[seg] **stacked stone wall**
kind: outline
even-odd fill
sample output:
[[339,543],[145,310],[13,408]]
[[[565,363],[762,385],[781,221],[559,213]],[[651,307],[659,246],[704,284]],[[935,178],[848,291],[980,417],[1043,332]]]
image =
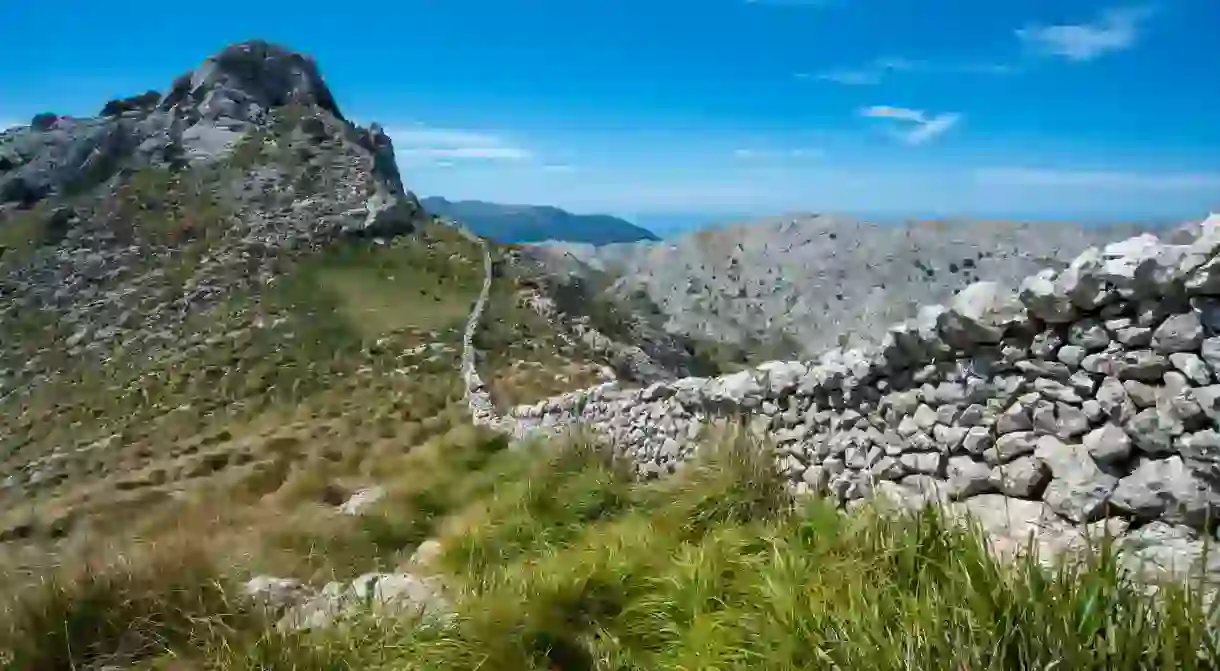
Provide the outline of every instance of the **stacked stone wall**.
[[828,351],[814,362],[770,362],[753,369],[714,378],[689,378],[626,390],[612,384],[574,392],[498,414],[488,403],[475,420],[521,437],[580,428],[602,438],[646,476],[660,476],[678,469],[714,424],[739,423],[776,446],[782,470],[796,491],[822,493],[850,507],[875,494],[914,507],[933,499],[975,514],[1000,541],[1022,542],[1031,534],[1053,550],[1081,542],[1087,533],[1105,528],[1154,555],[1168,546],[1170,558],[1197,560],[1202,538],[1214,534],[1220,496],[1220,216],[1204,221],[1190,244],[1167,244],[1148,234],[1083,252],[1062,271],[1045,270],[1026,279],[1015,291],[984,281],[959,291],[948,306],[925,306],[916,318],[891,327],[878,348]]

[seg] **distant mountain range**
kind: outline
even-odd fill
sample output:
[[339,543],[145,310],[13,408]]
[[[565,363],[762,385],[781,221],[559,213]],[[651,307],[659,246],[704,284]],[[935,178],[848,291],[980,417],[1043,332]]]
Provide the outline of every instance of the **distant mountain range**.
[[479,235],[501,243],[529,243],[549,240],[600,245],[615,243],[657,240],[657,236],[645,229],[620,218],[601,214],[579,215],[549,206],[499,204],[474,200],[452,201],[436,196],[422,199],[422,204],[430,214],[455,220],[465,225]]
[[666,238],[662,244],[647,242],[593,246],[558,242],[536,246],[530,253],[555,274],[614,278],[608,291],[612,299],[631,300],[642,292],[657,309],[670,332],[744,346],[750,352],[765,351],[768,358],[809,357],[844,343],[852,347],[879,340],[890,324],[913,317],[920,306],[947,302],[956,292],[975,281],[989,280],[1016,287],[1022,279],[1046,267],[1058,267],[1090,245],[1103,245],[1156,227],[1142,224],[1078,225],[1072,222],[1029,222],[974,219],[907,220],[903,223],[876,223],[841,215],[791,214],[732,224],[719,224]]

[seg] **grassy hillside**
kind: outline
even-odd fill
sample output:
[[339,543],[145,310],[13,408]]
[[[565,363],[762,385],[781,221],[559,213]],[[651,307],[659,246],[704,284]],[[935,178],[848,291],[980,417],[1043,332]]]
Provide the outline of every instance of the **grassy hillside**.
[[[188,321],[174,337],[182,345],[165,358],[118,354],[96,364],[83,360],[64,361],[57,373],[39,380],[25,395],[11,395],[0,402],[0,409],[10,420],[0,432],[0,451],[8,478],[0,492],[0,555],[24,559],[130,533],[140,518],[167,519],[179,514],[183,500],[218,492],[255,502],[303,478],[331,483],[330,499],[370,480],[369,464],[386,455],[400,454],[464,419],[466,410],[457,370],[461,332],[484,277],[480,248],[445,225],[430,225],[386,244],[351,242],[287,263],[281,276],[266,289],[230,295],[218,308]],[[525,334],[490,330],[480,335],[480,344],[495,353],[480,365],[489,377],[520,390],[516,399],[531,399],[584,385],[587,379],[552,368],[556,335],[545,322],[533,320]],[[572,348],[566,359],[576,372],[597,368]],[[493,312],[516,314],[502,291],[492,300]]]
[[[404,455],[383,462],[391,493],[368,517],[338,519],[317,514],[306,524],[300,514],[270,523],[217,525],[205,548],[187,538],[109,556],[96,566],[79,559],[8,597],[0,624],[0,647],[9,651],[8,669],[76,668],[118,658],[148,669],[383,669],[476,669],[496,671],[571,669],[1081,669],[1214,668],[1220,656],[1211,616],[1192,591],[1165,585],[1155,602],[1130,583],[1104,548],[1092,560],[1045,572],[1034,560],[1002,565],[990,558],[979,536],[930,510],[911,516],[873,508],[848,517],[814,499],[793,507],[759,446],[730,441],[706,452],[702,461],[671,480],[635,484],[617,464],[581,443],[508,451],[502,441],[458,427]],[[297,557],[301,575],[343,574],[393,563],[428,534],[439,538],[444,551],[428,570],[442,576],[457,606],[449,624],[417,627],[409,620],[358,618],[341,628],[309,634],[280,633],[236,595],[236,586],[268,548]]]

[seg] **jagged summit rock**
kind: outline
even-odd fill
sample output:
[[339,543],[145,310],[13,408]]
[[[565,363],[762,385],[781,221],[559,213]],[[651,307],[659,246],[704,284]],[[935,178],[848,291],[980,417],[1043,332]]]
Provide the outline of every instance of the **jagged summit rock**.
[[[389,137],[375,124],[363,129],[344,119],[312,58],[259,40],[229,46],[177,80],[164,98],[154,91],[108,102],[96,119],[42,114],[34,124],[0,133],[0,297],[0,336],[18,332],[36,314],[45,314],[56,323],[56,347],[72,358],[91,353],[104,360],[118,348],[167,352],[179,345],[188,316],[205,313],[234,294],[273,282],[284,266],[341,238],[383,238],[408,233],[429,219],[415,196],[403,188]],[[19,337],[0,338],[0,397],[39,375],[46,363],[41,353],[21,352]]]
[[[401,197],[404,191],[392,159],[392,146],[380,128],[359,129],[346,121],[312,58],[259,39],[226,47],[197,68],[178,77],[163,98],[156,90],[106,103],[97,119],[42,114],[30,126],[0,133],[0,205],[28,207],[52,195],[64,196],[94,188],[123,171],[151,167],[180,168],[195,162],[215,160],[227,156],[243,139],[273,123],[273,111],[294,108],[313,118],[305,130],[318,142],[331,133],[346,134],[375,157],[375,170],[383,200]],[[378,227],[385,229],[384,216],[378,216]]]
[[214,120],[224,118],[257,121],[266,110],[294,103],[324,109],[342,121],[342,115],[314,60],[310,57],[261,40],[231,45],[209,58],[197,69],[178,78],[159,107],[163,110],[194,110],[203,118]]

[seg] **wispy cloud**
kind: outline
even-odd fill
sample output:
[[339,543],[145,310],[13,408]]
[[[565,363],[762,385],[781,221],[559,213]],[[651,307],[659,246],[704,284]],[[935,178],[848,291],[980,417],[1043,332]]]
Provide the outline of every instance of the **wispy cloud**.
[[422,147],[398,149],[397,154],[404,156],[415,156],[428,158],[461,160],[466,159],[507,160],[523,160],[531,158],[532,154],[527,150],[521,148],[509,146],[471,146],[467,147]]
[[735,149],[732,154],[735,159],[746,161],[767,160],[785,159],[820,158],[825,156],[825,152],[819,148],[800,147],[781,150],[746,148]]
[[498,135],[481,131],[433,127],[418,124],[410,126],[387,129],[400,159],[417,162],[452,165],[453,161],[474,160],[497,161],[521,161],[533,158],[533,153],[527,149],[519,146]]
[[1009,74],[1017,71],[1016,67],[1010,65],[974,62],[952,63],[935,63],[897,58],[878,58],[861,67],[835,69],[816,74],[804,73],[797,73],[796,77],[803,79],[815,79],[850,86],[868,86],[880,84],[890,73],[907,72],[937,74],[965,74],[996,75]]
[[919,145],[936,138],[958,124],[963,115],[956,113],[944,113],[927,119],[919,123],[916,128],[900,135],[905,142],[912,145]]
[[920,145],[932,140],[946,132],[962,120],[962,115],[958,113],[943,113],[935,115],[929,115],[922,110],[881,105],[864,108],[859,114],[869,118],[890,119],[915,126],[894,132],[895,136],[910,145]]
[[908,60],[896,58],[878,58],[864,67],[837,69],[815,75],[815,79],[852,86],[878,85],[887,72],[915,69],[916,64]]
[[1154,9],[1150,6],[1114,8],[1104,12],[1092,22],[1079,24],[1029,25],[1016,31],[1017,37],[1035,52],[1079,62],[1088,61],[1110,53],[1124,50],[1133,46],[1138,39],[1143,22],[1152,16]]
[[883,73],[877,70],[855,70],[841,69],[822,73],[816,75],[815,79],[851,86],[866,86],[880,83]]
[[7,119],[0,119],[0,131],[8,130],[9,129],[14,128],[25,125],[21,122],[15,120]]
[[896,107],[883,105],[879,105],[866,108],[860,112],[864,116],[872,118],[885,118],[905,120],[920,123],[924,122],[926,118],[924,112],[907,108]]
[[578,169],[575,166],[567,164],[547,164],[542,166],[542,171],[557,173],[567,173],[574,172]]
[[1166,191],[1220,188],[1220,173],[1195,172],[1191,173],[1168,173],[1082,170],[1005,167],[980,169],[974,173],[977,182],[1010,186],[1060,187],[1082,187],[1112,189],[1133,189],[1155,191]]

